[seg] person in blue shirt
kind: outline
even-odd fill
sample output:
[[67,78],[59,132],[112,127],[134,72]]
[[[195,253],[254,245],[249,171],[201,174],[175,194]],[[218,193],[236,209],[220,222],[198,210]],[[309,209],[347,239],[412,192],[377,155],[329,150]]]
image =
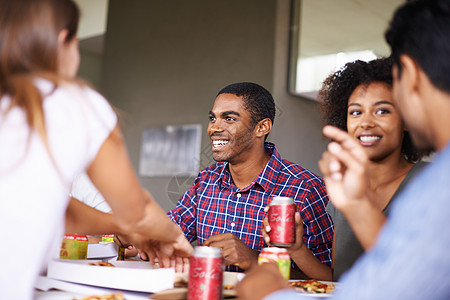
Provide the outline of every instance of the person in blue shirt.
[[[391,214],[380,233],[376,243],[343,277],[331,299],[450,299],[450,257],[447,253],[450,246],[450,219],[447,212],[450,202],[450,114],[450,32],[450,0],[419,0],[405,3],[397,10],[385,35],[386,40],[391,47],[394,61],[393,74],[393,89],[394,101],[406,124],[414,143],[422,149],[437,151],[432,163],[416,176],[398,197],[392,208]],[[323,134],[333,140],[328,147],[326,159],[321,160],[320,165],[330,197],[334,202],[357,209],[366,195],[366,178],[360,175],[365,174],[364,152],[357,142],[346,133],[336,128],[328,126],[323,129]],[[266,264],[252,269],[237,287],[239,299],[303,299],[302,295],[288,288],[287,282],[282,280],[274,264]]]

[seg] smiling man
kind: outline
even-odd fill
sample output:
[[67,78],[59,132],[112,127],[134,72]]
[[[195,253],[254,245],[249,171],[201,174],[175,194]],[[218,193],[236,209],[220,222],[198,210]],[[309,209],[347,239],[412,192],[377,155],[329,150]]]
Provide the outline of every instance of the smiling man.
[[322,263],[330,265],[333,230],[332,222],[325,209],[328,200],[322,179],[303,167],[282,159],[274,144],[265,141],[272,128],[275,115],[275,104],[270,92],[255,83],[244,82],[229,85],[219,92],[209,115],[208,135],[210,139],[215,164],[201,171],[193,184],[179,201],[175,209],[169,212],[169,216],[181,227],[189,241],[199,240],[197,244],[222,248],[227,270],[241,271],[247,269],[256,262],[259,252],[265,245],[261,231],[265,214],[264,209],[271,201],[274,196],[293,197],[303,220],[304,231],[303,242]]

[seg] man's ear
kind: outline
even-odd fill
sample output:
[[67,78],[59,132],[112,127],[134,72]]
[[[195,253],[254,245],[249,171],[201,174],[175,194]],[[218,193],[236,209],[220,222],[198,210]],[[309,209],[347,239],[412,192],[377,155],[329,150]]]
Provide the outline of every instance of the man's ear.
[[268,134],[269,134],[272,128],[272,121],[268,118],[259,121],[255,127],[255,133],[257,137],[261,137],[263,138]]
[[435,89],[429,78],[423,69],[412,58],[407,55],[400,55],[400,62],[402,65],[402,84],[407,94],[405,95],[409,102],[411,106],[417,107],[417,109],[423,108],[428,99],[433,99],[433,97],[430,97],[430,93]]
[[407,55],[400,55],[399,61],[402,67],[402,71],[401,75],[404,86],[408,95],[413,95],[417,94],[420,84],[419,67],[413,59]]

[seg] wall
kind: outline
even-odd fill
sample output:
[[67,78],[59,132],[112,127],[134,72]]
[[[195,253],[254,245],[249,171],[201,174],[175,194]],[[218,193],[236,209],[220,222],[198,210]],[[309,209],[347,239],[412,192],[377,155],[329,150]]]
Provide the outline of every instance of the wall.
[[81,50],[80,53],[81,58],[80,61],[80,67],[77,76],[78,76],[90,82],[93,86],[97,88],[101,86],[102,70],[102,55],[83,50]]
[[[286,85],[289,21],[289,0],[203,0],[189,1],[137,0],[129,1],[111,0],[109,5],[108,24],[105,40],[102,75],[100,89],[119,110],[122,118],[122,126],[133,165],[138,169],[142,133],[146,128],[198,123],[203,125],[201,168],[212,164],[206,132],[208,113],[212,106],[216,93],[227,84],[239,81],[252,81],[263,85],[274,94],[279,112],[270,140],[274,141],[283,156],[316,172],[318,159],[323,147],[320,138],[320,129],[315,102],[291,96],[286,92]],[[191,185],[193,178],[140,178],[141,184],[150,191],[165,210],[173,208],[181,194]]]
[[317,163],[326,147],[326,142],[322,137],[321,130],[320,113],[318,109],[318,102],[292,95],[288,93],[287,85],[288,79],[289,40],[290,28],[290,1],[286,0],[277,0],[276,21],[275,55],[274,55],[273,94],[277,104],[280,113],[277,117],[272,133],[272,138],[283,157],[301,165],[320,175]]

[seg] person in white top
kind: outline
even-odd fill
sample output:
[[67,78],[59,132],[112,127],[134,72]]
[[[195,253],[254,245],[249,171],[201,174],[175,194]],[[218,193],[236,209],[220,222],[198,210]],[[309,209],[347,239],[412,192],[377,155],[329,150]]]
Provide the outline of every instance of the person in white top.
[[[167,216],[150,195],[143,190],[133,169],[113,110],[106,100],[98,93],[74,78],[79,64],[77,29],[79,18],[79,9],[72,0],[0,0],[0,225],[2,238],[15,247],[14,259],[10,259],[10,247],[0,247],[0,290],[3,299],[32,299],[34,283],[65,231],[76,231],[89,234],[113,230],[123,235],[139,248],[148,253],[153,263],[157,257],[163,266],[170,266],[174,260],[189,257],[193,250],[181,231]],[[115,214],[104,214],[77,201],[69,199],[70,188],[75,176],[85,171],[111,207]],[[67,206],[66,223],[64,218]]]
[[111,208],[108,204],[105,199],[97,189],[88,176],[85,172],[83,172],[75,177],[72,185],[71,194],[72,197],[94,208],[103,212],[107,213],[111,212]]

